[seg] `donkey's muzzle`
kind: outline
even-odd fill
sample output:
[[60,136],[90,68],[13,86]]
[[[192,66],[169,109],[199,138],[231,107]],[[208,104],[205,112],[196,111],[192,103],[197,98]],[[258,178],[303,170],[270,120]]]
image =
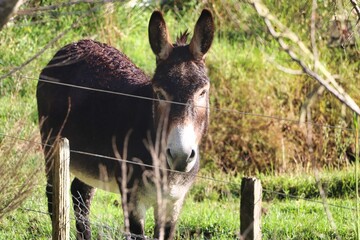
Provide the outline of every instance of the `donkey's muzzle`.
[[172,128],[169,133],[168,137],[167,142],[166,156],[169,167],[173,170],[185,172],[189,172],[193,168],[198,157],[197,135],[194,128],[192,124],[182,125],[178,125]]

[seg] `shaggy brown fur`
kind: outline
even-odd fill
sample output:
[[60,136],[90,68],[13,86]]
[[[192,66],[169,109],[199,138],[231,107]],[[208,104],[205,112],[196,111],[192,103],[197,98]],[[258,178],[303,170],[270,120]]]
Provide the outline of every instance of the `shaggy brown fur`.
[[[196,25],[193,39],[190,44],[186,45],[188,33],[184,32],[177,41],[179,46],[170,44],[165,23],[161,13],[157,11],[153,13],[149,25],[149,33],[150,45],[157,58],[157,67],[152,81],[122,53],[114,48],[92,40],[83,40],[68,45],[60,49],[41,73],[37,88],[37,97],[39,120],[41,124],[41,134],[46,160],[48,209],[52,211],[52,164],[51,146],[58,137],[67,137],[70,143],[70,163],[71,171],[75,176],[71,186],[78,239],[91,239],[91,230],[88,216],[91,201],[97,187],[122,194],[122,204],[129,226],[125,225],[125,232],[130,232],[140,238],[144,235],[145,208],[154,207],[156,222],[154,237],[164,239],[173,239],[176,222],[186,193],[192,184],[199,169],[199,160],[198,145],[208,125],[209,79],[207,78],[203,59],[212,42],[214,31],[214,26],[211,13],[204,9]],[[169,170],[162,173],[162,177],[166,177],[166,181],[162,182],[161,189],[156,189],[153,167],[158,159],[150,154],[149,143],[164,143],[157,154],[166,157],[162,165]],[[166,211],[159,207],[158,191],[167,200],[165,206]],[[108,159],[119,155],[129,162]],[[162,100],[170,100],[184,104],[171,104]],[[201,103],[201,108],[195,106]],[[159,100],[150,100],[154,97]],[[187,136],[192,139],[183,139]]]

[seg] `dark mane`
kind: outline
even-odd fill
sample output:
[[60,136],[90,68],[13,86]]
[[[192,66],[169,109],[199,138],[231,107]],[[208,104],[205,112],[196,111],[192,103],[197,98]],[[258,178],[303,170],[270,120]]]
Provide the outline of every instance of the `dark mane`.
[[183,32],[184,33],[180,32],[179,36],[176,37],[176,41],[175,45],[178,46],[183,46],[187,44],[187,39],[189,35],[189,33],[187,29]]

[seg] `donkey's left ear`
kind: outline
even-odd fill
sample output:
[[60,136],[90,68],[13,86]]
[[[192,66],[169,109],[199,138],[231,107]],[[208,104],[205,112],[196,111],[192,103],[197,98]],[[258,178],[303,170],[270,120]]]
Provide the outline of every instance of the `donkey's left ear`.
[[170,42],[169,36],[166,25],[165,21],[161,12],[157,11],[154,11],[150,19],[148,28],[150,45],[154,53],[157,57],[157,60],[164,60],[168,57],[171,52],[173,48],[172,44]]
[[205,55],[209,49],[212,43],[214,36],[215,26],[214,21],[212,15],[210,11],[206,9],[204,9],[201,14],[195,26],[194,35],[190,43],[189,47],[191,52],[195,58],[196,59],[200,60],[205,58]]

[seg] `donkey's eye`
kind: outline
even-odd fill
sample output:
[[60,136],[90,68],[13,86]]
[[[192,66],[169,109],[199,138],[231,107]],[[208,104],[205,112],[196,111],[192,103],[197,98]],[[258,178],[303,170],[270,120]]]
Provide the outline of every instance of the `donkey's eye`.
[[200,93],[199,97],[204,97],[206,95],[207,91],[205,89]]
[[158,91],[154,94],[156,94],[157,99],[162,100],[166,100],[166,98],[162,92],[161,91]]

